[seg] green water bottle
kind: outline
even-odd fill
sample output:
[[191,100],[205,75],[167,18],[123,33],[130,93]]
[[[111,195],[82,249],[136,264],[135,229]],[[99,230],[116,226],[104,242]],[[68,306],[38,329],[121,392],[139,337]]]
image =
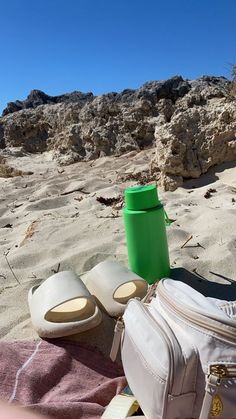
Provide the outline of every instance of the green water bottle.
[[142,277],[150,284],[152,284],[164,277],[168,277],[170,273],[170,268],[168,247],[165,220],[165,214],[163,204],[159,201],[157,191],[156,185],[150,185],[146,186],[138,186],[125,189],[125,202],[126,206],[123,210],[123,215],[125,227],[129,264],[131,270]]

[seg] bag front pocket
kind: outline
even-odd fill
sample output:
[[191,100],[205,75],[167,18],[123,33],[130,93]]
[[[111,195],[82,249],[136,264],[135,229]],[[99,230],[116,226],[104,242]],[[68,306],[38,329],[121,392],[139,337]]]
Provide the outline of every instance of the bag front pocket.
[[[137,399],[145,415],[150,419],[162,419],[180,417],[178,411],[175,412],[176,416],[167,416],[169,397],[174,397],[180,395],[185,374],[185,361],[179,344],[170,328],[161,315],[137,300],[130,300],[130,301],[123,317],[125,325],[121,352],[124,369],[130,388]],[[185,417],[190,417],[192,406],[185,404],[186,412]],[[190,396],[186,395],[189,401]]]

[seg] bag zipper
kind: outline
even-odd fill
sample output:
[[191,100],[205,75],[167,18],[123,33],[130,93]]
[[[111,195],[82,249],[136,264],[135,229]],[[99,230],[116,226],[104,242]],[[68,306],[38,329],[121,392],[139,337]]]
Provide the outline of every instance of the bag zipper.
[[233,365],[229,363],[218,363],[216,364],[211,364],[209,367],[209,375],[213,375],[217,377],[218,379],[218,383],[221,384],[222,380],[226,378],[229,378],[236,377],[236,364],[234,365]]
[[160,301],[167,305],[170,311],[175,311],[178,315],[181,319],[181,317],[194,324],[200,326],[213,332],[217,334],[219,338],[225,338],[230,339],[230,342],[236,343],[236,329],[231,332],[229,329],[225,330],[220,325],[215,319],[214,321],[214,325],[210,324],[207,318],[199,313],[193,312],[182,305],[178,305],[174,299],[170,299],[169,295],[165,289],[163,283],[159,281],[157,292],[160,298]]
[[217,363],[209,365],[208,371],[208,375],[206,377],[206,381],[205,394],[200,414],[199,419],[208,419],[209,415],[214,418],[220,415],[223,410],[223,405],[220,398],[218,394],[216,396],[217,391],[222,383],[223,380],[229,378],[236,378],[236,365],[229,364],[225,363]]

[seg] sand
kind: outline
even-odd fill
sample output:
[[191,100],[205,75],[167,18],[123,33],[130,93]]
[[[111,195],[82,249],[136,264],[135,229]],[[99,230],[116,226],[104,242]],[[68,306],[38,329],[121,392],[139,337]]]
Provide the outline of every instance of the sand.
[[[125,187],[138,184],[134,181],[119,181],[124,174],[148,170],[155,149],[149,149],[138,153],[132,152],[119,157],[103,157],[93,162],[81,162],[65,167],[59,167],[51,158],[50,153],[17,157],[9,153],[7,163],[18,169],[32,171],[32,175],[4,179],[0,177],[0,290],[1,312],[0,333],[1,339],[9,340],[18,339],[37,339],[38,337],[32,326],[27,301],[27,292],[31,286],[39,283],[58,270],[73,270],[81,276],[99,262],[107,259],[118,260],[128,267],[128,262],[121,205],[117,204],[116,208],[102,204],[96,198],[101,197],[105,198],[122,197]],[[172,276],[186,276],[191,281],[200,281],[202,277],[208,280],[229,285],[236,279],[236,168],[234,163],[217,166],[197,180],[189,180],[174,192],[165,192],[159,189],[159,195],[170,218],[175,220],[167,229],[172,271]],[[104,322],[95,330],[78,335],[74,338],[94,344],[99,343],[101,349],[108,353],[111,344],[114,321],[104,314]],[[210,188],[215,190],[208,199],[204,196]]]

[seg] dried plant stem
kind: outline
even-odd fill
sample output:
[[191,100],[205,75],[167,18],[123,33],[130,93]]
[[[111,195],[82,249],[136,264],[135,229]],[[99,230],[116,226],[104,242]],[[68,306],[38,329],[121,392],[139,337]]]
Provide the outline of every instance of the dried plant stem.
[[181,248],[185,248],[184,247],[193,237],[193,235],[189,236],[189,237],[181,246]]
[[10,265],[9,261],[8,260],[7,255],[8,254],[4,253],[5,258],[9,268],[12,274],[19,285],[21,285],[20,281],[19,281],[14,272],[11,266]]

